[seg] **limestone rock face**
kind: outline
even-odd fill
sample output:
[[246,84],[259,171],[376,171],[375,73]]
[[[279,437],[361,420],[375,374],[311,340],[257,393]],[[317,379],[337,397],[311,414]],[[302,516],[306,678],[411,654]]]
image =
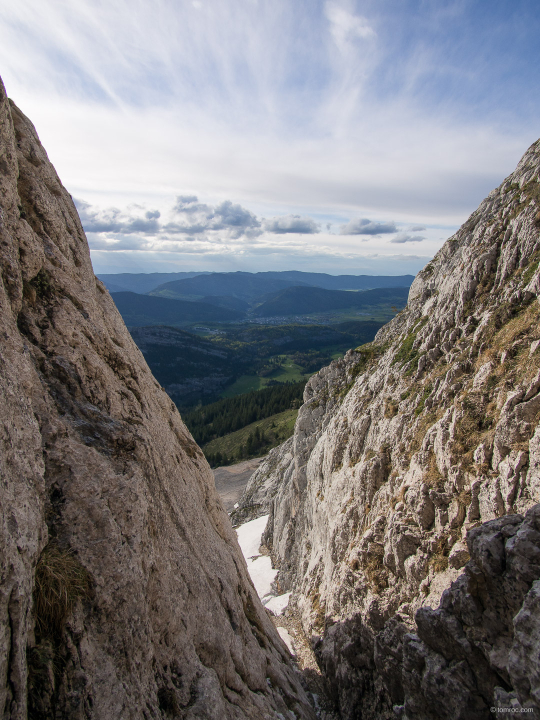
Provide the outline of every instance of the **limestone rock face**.
[[287,652],[256,595],[227,516],[215,492],[212,473],[169,398],[154,379],[101,282],[94,277],[86,239],[70,197],[59,180],[30,122],[6,97],[2,85],[0,95],[0,399],[2,410],[0,426],[0,715],[7,720],[34,718],[121,720],[159,718],[314,718],[287,658]]
[[292,463],[293,458],[292,451],[294,439],[290,438],[277,448],[271,450],[261,465],[251,476],[241,498],[241,506],[230,514],[231,520],[235,526],[264,515],[271,510],[274,498],[283,484],[288,482],[288,474],[292,473],[294,467]]
[[392,654],[401,654],[403,705],[395,708],[395,714],[405,720],[431,720],[460,718],[479,719],[491,717],[490,708],[508,709],[534,717],[540,717],[540,678],[537,658],[540,651],[540,609],[539,605],[540,575],[540,505],[536,505],[525,515],[508,515],[471,530],[468,535],[468,545],[471,558],[463,574],[443,594],[439,609],[420,608],[416,614],[417,632],[402,636],[401,646],[393,644]]
[[[414,280],[407,307],[379,332],[374,342],[359,348],[319,372],[308,382],[292,440],[259,468],[237,513],[245,512],[255,491],[262,512],[271,512],[265,540],[280,568],[278,579],[283,590],[291,590],[306,631],[312,639],[343,718],[391,718],[405,702],[402,672],[415,673],[426,694],[425,672],[402,663],[403,636],[421,632],[414,615],[422,608],[438,606],[442,593],[461,575],[471,553],[469,532],[484,523],[524,512],[540,501],[540,181],[540,141],[530,147],[516,169],[481,205]],[[537,680],[526,665],[534,645],[515,644],[499,687],[532,704]],[[520,589],[524,607],[514,604],[516,638],[538,631],[533,617],[538,598]],[[486,702],[503,702],[502,695],[487,700],[495,685],[491,680],[482,688],[484,718]],[[407,717],[432,717],[415,708],[406,705]],[[463,704],[447,717],[470,718]],[[266,508],[263,499],[265,487],[269,490]],[[407,640],[410,653],[417,646]]]

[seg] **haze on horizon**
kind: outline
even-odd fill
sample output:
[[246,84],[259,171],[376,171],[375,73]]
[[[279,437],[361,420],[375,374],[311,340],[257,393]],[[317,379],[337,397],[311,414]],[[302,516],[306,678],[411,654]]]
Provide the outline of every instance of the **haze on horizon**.
[[539,137],[540,14],[537,1],[405,0],[155,0],[145,3],[48,0],[9,0],[0,7],[0,71],[8,93],[33,122],[61,178],[75,200],[90,242],[95,272],[253,271],[294,269],[330,273],[415,274],[495,186],[511,172],[527,147]]

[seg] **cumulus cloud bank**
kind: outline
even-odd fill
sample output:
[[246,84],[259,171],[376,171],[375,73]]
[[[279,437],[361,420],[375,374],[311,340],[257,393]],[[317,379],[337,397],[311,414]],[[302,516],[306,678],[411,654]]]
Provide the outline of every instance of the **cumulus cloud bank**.
[[178,218],[163,226],[163,230],[168,233],[197,235],[212,231],[224,231],[229,237],[238,238],[243,235],[254,237],[260,233],[261,224],[254,214],[240,205],[226,200],[215,206],[199,202],[198,197],[194,195],[179,195],[173,209],[173,214]]
[[372,235],[389,234],[397,232],[398,228],[396,226],[395,222],[374,222],[363,217],[362,219],[352,220],[346,224],[341,226],[340,231],[340,235]]
[[[320,225],[310,217],[295,215],[277,216],[267,220],[257,218],[255,214],[240,205],[229,200],[225,200],[215,206],[200,202],[196,195],[179,195],[169,214],[169,221],[160,223],[161,214],[160,210],[146,210],[142,206],[133,205],[123,211],[115,207],[100,209],[81,199],[74,200],[85,231],[94,235],[108,235],[110,240],[98,242],[94,237],[92,243],[94,247],[104,247],[111,243],[111,236],[120,236],[136,234],[140,236],[168,238],[180,235],[186,240],[191,241],[200,236],[210,236],[214,237],[218,234],[226,239],[255,239],[265,233],[282,235],[289,234],[315,234],[320,232]],[[132,248],[141,248],[141,242],[132,241]]]
[[[263,255],[277,262],[276,258],[287,257],[298,259],[319,256],[328,258],[329,268],[338,263],[343,271],[351,263],[361,263],[373,253],[387,253],[389,258],[393,258],[391,244],[417,243],[427,239],[422,235],[414,234],[409,230],[400,232],[394,221],[377,221],[365,218],[354,219],[341,225],[339,244],[331,229],[336,223],[327,223],[325,218],[319,222],[308,215],[295,214],[279,215],[265,218],[231,199],[212,203],[201,201],[196,194],[183,194],[158,209],[140,204],[131,204],[123,208],[115,207],[101,208],[81,199],[74,199],[94,257],[103,262],[106,257],[115,266],[114,257],[130,257],[149,258],[161,253],[178,259],[196,257],[211,265],[219,256],[223,261],[227,258],[245,268]],[[358,240],[359,235],[362,242],[360,252]],[[389,269],[395,260],[389,259]],[[426,252],[433,251],[430,245]]]
[[217,243],[230,241],[255,242],[263,234],[286,235],[315,234],[320,232],[320,225],[310,217],[295,215],[277,216],[267,220],[258,218],[254,213],[237,203],[227,199],[213,206],[200,201],[197,195],[179,195],[164,220],[160,211],[155,209],[147,210],[139,205],[132,205],[123,210],[115,207],[100,209],[81,199],[74,199],[85,231],[89,233],[91,248],[102,250],[149,250],[167,246],[174,250],[174,243],[192,243],[196,241]]
[[156,210],[146,212],[143,217],[127,214],[116,208],[110,208],[102,210],[95,208],[83,200],[74,199],[82,223],[85,231],[95,233],[109,233],[130,234],[134,233],[154,235],[160,231],[158,220],[161,214]]

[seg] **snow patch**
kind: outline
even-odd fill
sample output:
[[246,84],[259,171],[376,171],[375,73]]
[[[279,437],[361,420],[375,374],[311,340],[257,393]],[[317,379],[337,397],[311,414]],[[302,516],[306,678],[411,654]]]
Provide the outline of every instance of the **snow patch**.
[[266,527],[269,515],[265,515],[242,525],[236,530],[240,547],[246,560],[248,570],[258,595],[266,607],[276,615],[282,614],[288,604],[291,593],[276,596],[272,586],[279,570],[272,568],[271,557],[264,555],[260,555],[259,550],[263,533]]
[[266,527],[269,515],[266,515],[246,523],[237,528],[238,541],[243,554],[246,560],[252,557],[260,555],[259,551],[262,535]]
[[267,609],[271,611],[273,614],[278,616],[282,614],[287,607],[291,596],[291,592],[290,592],[277,596],[273,596],[269,599],[263,600],[263,603]]
[[282,627],[277,627],[278,633],[288,648],[291,655],[295,656],[296,654],[294,647],[293,640],[286,628]]
[[272,597],[272,584],[278,572],[276,569],[272,569],[272,565],[270,557],[266,556],[260,556],[256,559],[247,559],[248,570],[256,590],[260,598]]

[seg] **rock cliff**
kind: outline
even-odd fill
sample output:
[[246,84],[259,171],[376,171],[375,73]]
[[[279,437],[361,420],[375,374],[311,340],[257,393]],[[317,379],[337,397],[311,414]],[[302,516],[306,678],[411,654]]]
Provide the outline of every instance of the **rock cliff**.
[[[318,373],[308,382],[292,440],[273,452],[251,480],[236,516],[271,512],[264,540],[280,569],[278,579],[283,592],[290,590],[343,718],[489,718],[489,707],[519,702],[540,713],[539,678],[527,665],[540,643],[537,615],[540,541],[537,510],[524,521],[523,514],[540,501],[540,177],[540,141],[530,147],[515,170],[482,204],[413,281],[407,308],[380,330],[374,342],[356,349]],[[517,544],[528,559],[529,571],[515,553]],[[454,582],[437,611],[441,595]]]
[[226,514],[216,494],[211,471],[168,396],[155,381],[102,283],[94,277],[86,239],[70,196],[60,182],[30,122],[6,96],[0,86],[0,392],[3,419],[0,424],[0,714],[6,719],[38,718],[116,720],[163,718],[207,719],[314,718],[296,675],[287,662],[287,651],[258,600]]

